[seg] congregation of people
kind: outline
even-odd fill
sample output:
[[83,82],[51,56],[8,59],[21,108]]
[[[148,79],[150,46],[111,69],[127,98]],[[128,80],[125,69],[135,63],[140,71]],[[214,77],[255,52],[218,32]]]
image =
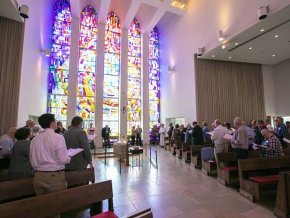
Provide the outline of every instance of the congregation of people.
[[[290,123],[288,120],[285,124],[282,117],[275,117],[275,127],[271,126],[270,119],[252,120],[248,124],[239,117],[236,117],[233,122],[233,128],[229,122],[223,122],[217,118],[210,127],[206,121],[203,121],[200,126],[195,120],[192,124],[187,124],[186,127],[182,124],[181,125],[177,124],[174,127],[171,122],[167,129],[164,124],[154,126],[151,131],[153,134],[152,140],[156,140],[151,144],[158,144],[162,147],[166,146],[166,139],[168,139],[167,144],[174,147],[177,147],[182,144],[195,145],[214,144],[214,151],[215,159],[217,159],[217,153],[233,151],[235,155],[236,159],[243,159],[247,158],[248,151],[253,150],[261,150],[261,157],[273,157],[284,156],[283,150],[286,148],[288,143],[286,141],[290,139]],[[175,148],[172,155],[176,155]]]
[[[11,180],[33,177],[33,185],[36,195],[41,195],[66,189],[67,185],[65,175],[65,171],[72,171],[81,170],[89,168],[93,168],[92,159],[90,148],[90,142],[87,134],[92,134],[92,126],[88,129],[88,133],[82,128],[83,124],[83,120],[80,116],[76,116],[72,119],[70,128],[66,130],[63,126],[61,122],[57,122],[53,114],[43,114],[37,119],[40,126],[36,125],[34,121],[28,120],[25,126],[18,129],[14,127],[9,128],[6,134],[0,136],[0,143],[1,147],[0,154],[0,158],[10,157],[10,163],[8,171],[8,179]],[[69,149],[80,149],[80,153],[70,153]]]

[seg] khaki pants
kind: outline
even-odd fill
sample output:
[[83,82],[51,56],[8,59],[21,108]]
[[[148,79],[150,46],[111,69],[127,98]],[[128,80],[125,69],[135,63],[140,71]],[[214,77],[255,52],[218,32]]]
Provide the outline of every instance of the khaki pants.
[[[63,171],[61,172],[36,172],[34,177],[33,184],[34,190],[37,196],[38,195],[43,195],[59,191],[67,189],[67,182],[65,176],[65,172]],[[60,218],[60,215],[56,215],[55,216],[51,216],[48,218]]]
[[226,143],[224,144],[215,144],[214,151],[216,162],[217,160],[217,153],[221,153],[228,152],[228,144]]

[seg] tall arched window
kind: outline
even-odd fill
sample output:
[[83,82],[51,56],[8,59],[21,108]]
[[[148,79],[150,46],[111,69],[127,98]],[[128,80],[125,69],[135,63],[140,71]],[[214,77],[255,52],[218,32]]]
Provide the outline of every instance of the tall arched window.
[[149,106],[150,124],[150,128],[160,122],[160,64],[159,60],[160,56],[159,45],[159,33],[157,27],[156,27],[150,32],[149,39]]
[[111,128],[112,136],[119,136],[119,90],[120,68],[120,36],[121,32],[120,25],[120,21],[118,17],[114,12],[110,12],[108,16],[106,21],[105,32],[105,54],[104,73],[104,77],[103,108],[103,126],[107,125]]
[[128,32],[128,88],[127,93],[128,103],[128,120],[127,131],[129,135],[133,126],[141,125],[141,33],[140,24],[135,17]]
[[72,20],[70,4],[67,0],[59,0],[54,4],[53,15],[53,26],[52,37],[51,54],[49,75],[48,92],[48,112],[55,114],[55,117],[57,120],[65,122],[67,118],[67,99],[68,89],[69,67],[70,52],[71,30],[71,18]]
[[79,46],[79,58],[78,73],[77,94],[77,98],[76,113],[83,118],[84,122],[84,127],[88,128],[90,122],[94,124],[95,114],[95,66],[97,51],[96,53],[97,45],[97,14],[92,6],[86,6],[81,13],[80,29]]

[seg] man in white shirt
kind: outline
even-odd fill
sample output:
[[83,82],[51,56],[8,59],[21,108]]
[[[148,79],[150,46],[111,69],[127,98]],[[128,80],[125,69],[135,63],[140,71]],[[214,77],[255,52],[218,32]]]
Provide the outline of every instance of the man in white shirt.
[[229,130],[225,127],[221,125],[223,123],[218,119],[214,121],[214,127],[213,133],[211,137],[215,144],[214,150],[215,156],[216,161],[217,159],[217,153],[229,152],[228,151],[228,147],[227,140],[223,138],[225,136],[223,135],[229,134]]
[[12,127],[8,129],[7,133],[1,136],[0,139],[0,147],[2,147],[2,149],[0,151],[0,157],[10,156],[12,152],[13,147],[16,141],[14,136],[17,129],[16,127]]
[[66,146],[65,141],[63,136],[54,132],[57,126],[54,114],[44,114],[39,117],[38,121],[41,126],[44,130],[34,137],[31,143],[30,148],[30,161],[32,166],[36,172],[33,183],[34,188],[36,195],[41,195],[66,189],[67,186],[64,169],[65,169],[65,164],[69,163],[71,159],[68,155]]

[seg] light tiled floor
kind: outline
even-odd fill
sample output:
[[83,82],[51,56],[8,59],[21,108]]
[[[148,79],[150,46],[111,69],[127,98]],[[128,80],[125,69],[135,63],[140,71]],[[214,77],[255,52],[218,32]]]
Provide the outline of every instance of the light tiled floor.
[[[96,182],[106,180],[112,180],[114,196],[114,205],[115,213],[120,216],[125,216],[137,210],[145,209],[151,207],[154,217],[159,218],[175,217],[182,218],[214,218],[240,218],[245,217],[262,218],[274,217],[273,212],[275,201],[275,193],[270,193],[264,196],[260,203],[253,203],[242,197],[235,189],[226,187],[216,181],[216,179],[205,175],[199,170],[179,159],[163,149],[157,147],[153,147],[158,153],[158,170],[155,164],[150,164],[149,155],[144,154],[144,167],[126,167],[124,163],[122,165],[122,174],[119,173],[119,163],[117,159],[111,158],[107,160],[107,165],[104,164],[104,159],[95,159],[95,164]],[[155,151],[151,155],[155,160]],[[107,204],[104,204],[105,209]]]

